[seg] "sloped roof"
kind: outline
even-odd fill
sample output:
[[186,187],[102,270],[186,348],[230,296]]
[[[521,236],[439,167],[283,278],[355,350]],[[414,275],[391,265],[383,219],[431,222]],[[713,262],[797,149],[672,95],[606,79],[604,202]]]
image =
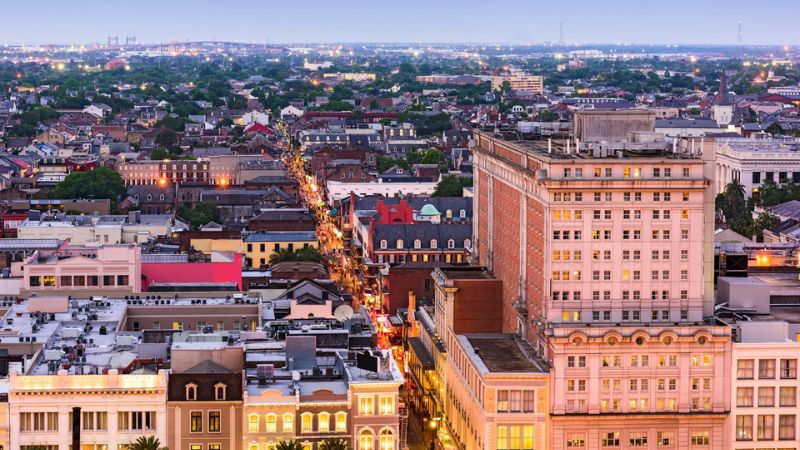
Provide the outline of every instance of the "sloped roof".
[[228,374],[233,372],[224,367],[211,360],[205,360],[181,373],[188,374]]

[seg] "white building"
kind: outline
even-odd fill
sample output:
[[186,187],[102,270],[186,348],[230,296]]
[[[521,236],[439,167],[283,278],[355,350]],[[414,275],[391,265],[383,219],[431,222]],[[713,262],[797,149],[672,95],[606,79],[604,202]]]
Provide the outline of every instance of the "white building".
[[438,181],[427,182],[423,182],[410,179],[406,182],[385,182],[379,181],[366,183],[362,182],[343,182],[330,180],[326,182],[326,186],[329,201],[332,202],[349,196],[351,192],[359,196],[376,195],[382,195],[386,197],[394,197],[400,195],[431,195],[434,191]]
[[779,182],[785,180],[800,183],[800,139],[762,139],[740,138],[723,138],[715,140],[716,154],[716,193],[722,192],[727,184],[734,180],[738,180],[744,187],[746,196],[750,198],[765,181]]

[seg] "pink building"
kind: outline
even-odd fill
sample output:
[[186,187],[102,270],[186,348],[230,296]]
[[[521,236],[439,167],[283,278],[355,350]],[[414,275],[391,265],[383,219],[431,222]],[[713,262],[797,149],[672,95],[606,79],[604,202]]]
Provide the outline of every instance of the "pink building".
[[143,291],[149,291],[152,284],[178,284],[193,285],[199,289],[203,286],[217,285],[231,287],[238,291],[242,289],[242,253],[225,253],[213,252],[207,260],[199,261],[190,261],[186,254],[172,255],[165,254],[147,255],[142,256],[141,270]]
[[725,449],[724,425],[730,406],[730,328],[706,323],[713,312],[713,204],[714,150],[697,151],[694,143],[683,142],[673,148],[645,130],[627,131],[639,113],[607,113],[586,118],[583,126],[599,130],[613,130],[628,141],[587,144],[548,148],[548,143],[507,141],[489,134],[477,133],[473,149],[475,173],[475,253],[503,283],[503,331],[521,334],[552,365],[550,430],[553,449],[652,448]]
[[40,293],[56,293],[90,295],[120,295],[141,292],[141,256],[140,247],[133,245],[106,245],[97,247],[69,247],[65,250],[47,254],[36,251],[23,265],[23,294]]

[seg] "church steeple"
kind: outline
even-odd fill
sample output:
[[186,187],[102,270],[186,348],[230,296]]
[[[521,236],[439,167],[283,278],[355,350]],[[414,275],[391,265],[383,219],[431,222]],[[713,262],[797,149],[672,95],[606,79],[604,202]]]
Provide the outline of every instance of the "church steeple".
[[725,106],[729,105],[727,80],[727,76],[725,70],[723,70],[720,76],[720,83],[718,93],[717,92],[716,104],[721,106]]

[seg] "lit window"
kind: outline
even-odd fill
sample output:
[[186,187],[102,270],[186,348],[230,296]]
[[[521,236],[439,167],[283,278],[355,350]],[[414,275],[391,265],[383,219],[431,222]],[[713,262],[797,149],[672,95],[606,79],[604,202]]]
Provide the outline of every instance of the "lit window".
[[303,413],[301,416],[301,431],[304,432],[311,432],[313,428],[313,415],[310,413]]
[[266,415],[266,432],[271,432],[273,433],[277,431],[277,416],[271,413]]
[[290,413],[285,413],[282,417],[282,428],[283,432],[292,432],[294,427],[293,428],[294,415]]
[[366,429],[361,431],[358,441],[359,442],[359,446],[358,450],[374,450],[374,436],[371,430]]
[[318,415],[318,431],[322,432],[326,432],[330,431],[330,414],[327,412],[320,412]]
[[259,432],[259,416],[256,414],[250,414],[248,417],[248,430],[250,433],[254,433]]
[[335,431],[342,432],[346,431],[347,427],[347,412],[337,412],[335,415]]
[[394,434],[392,430],[387,428],[381,431],[380,438],[380,450],[394,450],[395,446],[394,445]]

